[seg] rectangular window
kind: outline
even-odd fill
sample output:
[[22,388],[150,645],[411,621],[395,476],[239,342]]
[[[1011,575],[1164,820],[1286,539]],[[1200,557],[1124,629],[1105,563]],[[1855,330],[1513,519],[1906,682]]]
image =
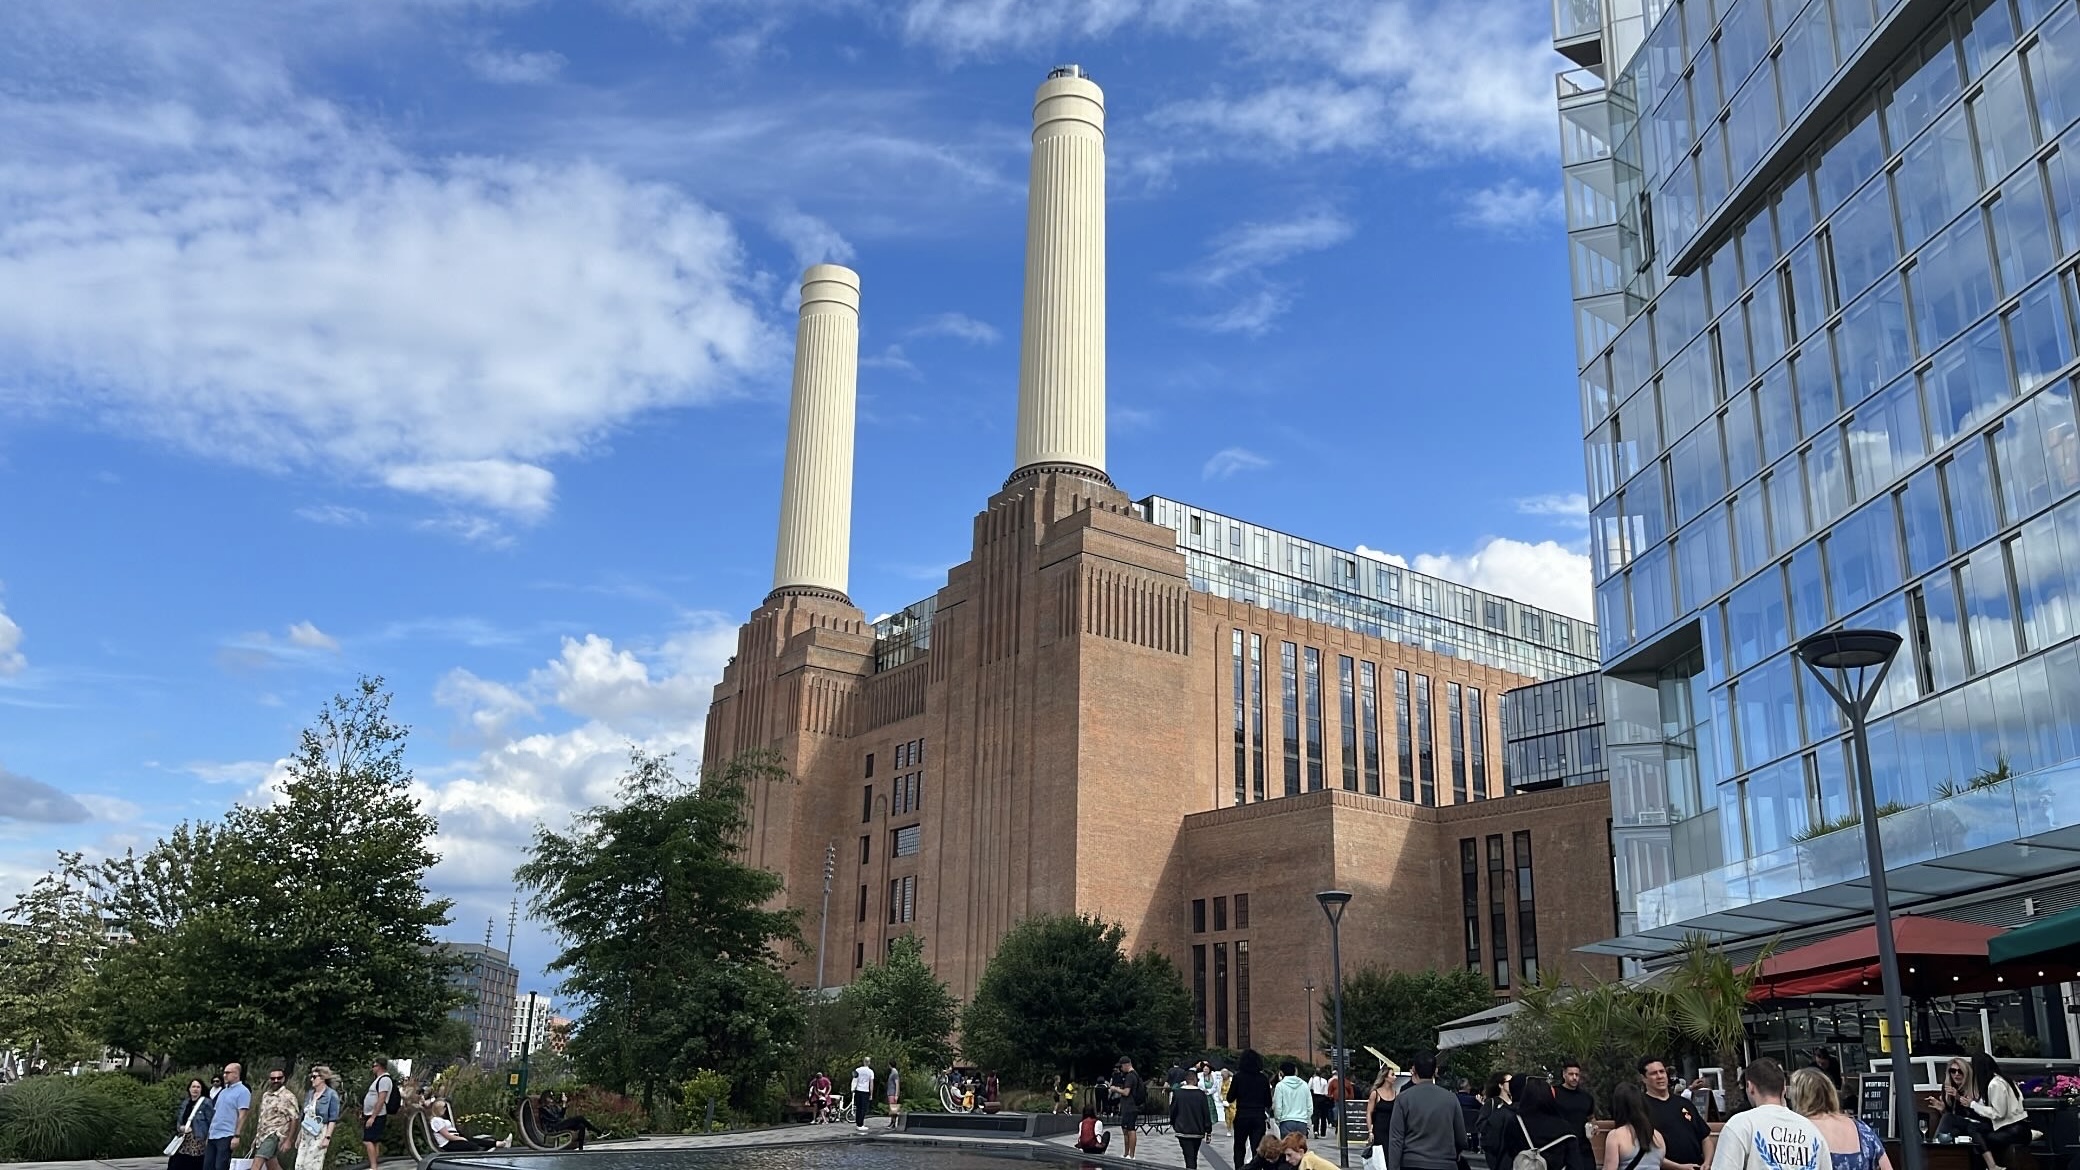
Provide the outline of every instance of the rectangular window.
[[1394,690],[1397,733],[1397,764],[1400,800],[1413,803],[1416,797],[1409,698],[1409,677],[1407,671],[1396,669],[1394,673]]
[[1460,839],[1460,853],[1462,873],[1462,913],[1464,932],[1465,962],[1468,970],[1481,971],[1481,934],[1477,840],[1473,838]]
[[1339,656],[1339,675],[1343,788],[1348,791],[1359,791],[1357,746],[1358,726],[1356,712],[1355,681],[1355,662],[1350,656]]
[[1236,1025],[1238,1046],[1245,1049],[1251,1046],[1250,976],[1249,959],[1249,944],[1246,940],[1235,942],[1236,964]]
[[870,848],[871,836],[864,835],[859,838],[859,865],[866,866],[870,860]]
[[1487,799],[1489,795],[1487,771],[1485,756],[1485,716],[1481,690],[1477,688],[1467,688],[1467,716],[1469,723],[1470,740],[1469,749],[1473,795],[1476,800]]
[[1214,1030],[1213,1047],[1226,1048],[1229,1044],[1228,947],[1226,942],[1215,942],[1213,946],[1214,986]]
[[867,885],[861,885],[858,890],[858,910],[857,921],[864,922],[867,918],[867,901],[868,889]]
[[1246,930],[1249,926],[1249,895],[1245,893],[1234,895],[1236,930]]
[[1281,642],[1281,672],[1283,767],[1284,796],[1298,795],[1302,790],[1298,664],[1298,648],[1294,642]]
[[1509,961],[1508,920],[1508,871],[1502,835],[1491,835],[1486,838],[1491,941],[1490,960],[1493,987],[1504,990],[1510,986],[1511,967]]
[[870,779],[874,776],[875,758],[874,753],[867,753],[865,757],[865,768],[864,777]]
[[1447,682],[1449,750],[1454,803],[1464,803],[1469,799],[1464,742],[1464,718],[1462,688],[1457,682]]
[[855,943],[855,970],[863,968],[864,946],[864,942]]
[[1191,920],[1193,933],[1205,933],[1207,925],[1207,904],[1205,898],[1191,900]]
[[915,918],[916,875],[907,875],[890,881],[888,916],[888,923],[892,925],[912,922]]
[[1324,760],[1322,714],[1322,687],[1320,651],[1312,646],[1305,649],[1305,729],[1307,785],[1308,791],[1318,791],[1324,787]]
[[1262,651],[1262,636],[1254,633],[1250,635],[1250,656],[1252,763],[1251,799],[1261,801],[1267,798],[1266,780],[1264,690]]
[[1418,742],[1417,747],[1421,803],[1426,806],[1435,806],[1437,802],[1437,791],[1434,752],[1434,741],[1430,681],[1428,676],[1417,674],[1415,678],[1415,713]]
[[1213,929],[1217,932],[1228,930],[1228,899],[1224,896],[1220,896],[1213,899]]
[[873,815],[873,785],[866,785],[863,792],[863,823],[871,822]]
[[1363,748],[1364,789],[1367,794],[1380,795],[1380,747],[1377,684],[1377,667],[1369,661],[1360,663],[1360,696]]
[[1205,944],[1194,944],[1192,948],[1192,962],[1194,1021],[1195,1034],[1204,1037],[1207,1025],[1208,956]]
[[917,855],[921,847],[921,826],[911,825],[894,830],[893,834],[892,855],[898,858]]
[[1516,868],[1518,928],[1518,945],[1521,968],[1526,985],[1537,982],[1539,960],[1535,919],[1535,905],[1532,875],[1532,845],[1530,831],[1518,831],[1513,834],[1514,859]]
[[1244,663],[1244,631],[1233,629],[1231,645],[1233,700],[1234,776],[1234,803],[1240,805],[1246,802],[1247,753],[1246,746],[1246,685]]

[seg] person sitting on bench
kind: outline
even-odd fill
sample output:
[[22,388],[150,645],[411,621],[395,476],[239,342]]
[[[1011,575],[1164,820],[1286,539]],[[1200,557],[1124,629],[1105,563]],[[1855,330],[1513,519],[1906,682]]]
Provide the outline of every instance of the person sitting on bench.
[[443,1099],[427,1103],[427,1121],[436,1147],[443,1152],[480,1152],[504,1147],[508,1143],[492,1139],[487,1135],[472,1137],[463,1135],[456,1127],[450,1115],[449,1103]]
[[568,1097],[564,1093],[544,1095],[538,1114],[542,1131],[545,1136],[552,1136],[559,1133],[569,1133],[573,1135],[572,1141],[566,1148],[572,1150],[582,1149],[588,1133],[604,1136],[606,1132],[591,1124],[583,1115],[567,1115]]

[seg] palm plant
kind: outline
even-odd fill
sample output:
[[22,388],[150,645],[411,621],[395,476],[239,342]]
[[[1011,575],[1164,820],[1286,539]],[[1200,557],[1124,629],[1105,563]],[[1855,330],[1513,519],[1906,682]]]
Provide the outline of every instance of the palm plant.
[[1750,994],[1760,974],[1762,964],[1775,948],[1774,939],[1745,967],[1737,967],[1701,933],[1687,935],[1681,948],[1682,964],[1672,969],[1662,986],[1669,1021],[1676,1038],[1710,1057],[1725,1071],[1730,1108],[1739,1108],[1741,1095],[1737,1074],[1746,1037],[1744,1015]]

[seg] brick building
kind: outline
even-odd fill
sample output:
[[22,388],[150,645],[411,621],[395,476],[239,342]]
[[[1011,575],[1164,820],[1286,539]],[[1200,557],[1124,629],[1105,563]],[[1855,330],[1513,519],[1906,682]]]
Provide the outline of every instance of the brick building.
[[[706,760],[764,746],[780,752],[791,779],[755,791],[747,859],[780,873],[812,939],[824,934],[823,979],[841,984],[900,935],[918,934],[934,970],[965,998],[1002,935],[1027,915],[1083,911],[1123,924],[1130,947],[1167,953],[1194,986],[1209,1045],[1306,1052],[1307,984],[1326,985],[1328,928],[1312,894],[1336,886],[1356,893],[1343,923],[1346,968],[1369,962],[1409,969],[1473,965],[1506,991],[1532,966],[1616,965],[1569,952],[1615,934],[1607,788],[1603,784],[1508,796],[1499,703],[1505,689],[1594,668],[1594,626],[1165,498],[1130,499],[1103,469],[1102,93],[1073,67],[1050,77],[1037,96],[1017,454],[1009,479],[974,518],[971,555],[933,596],[874,622],[847,597],[845,569],[860,282],[849,270],[820,264],[805,276],[774,589],[746,623],[708,715]],[[828,920],[820,918],[827,858],[833,858]],[[818,977],[812,956],[795,968],[804,985]]]

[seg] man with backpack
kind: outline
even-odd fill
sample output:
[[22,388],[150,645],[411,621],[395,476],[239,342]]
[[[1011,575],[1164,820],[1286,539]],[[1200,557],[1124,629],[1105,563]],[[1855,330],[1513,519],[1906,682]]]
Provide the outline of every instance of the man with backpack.
[[1146,1085],[1136,1071],[1131,1056],[1121,1056],[1108,1090],[1119,1107],[1118,1126],[1123,1135],[1124,1154],[1129,1159],[1135,1158],[1138,1136],[1137,1123],[1139,1110],[1146,1101]]
[[388,1117],[396,1112],[399,1106],[399,1095],[386,1058],[378,1057],[371,1062],[372,1079],[362,1103],[362,1136],[368,1170],[378,1170],[382,1145],[385,1135]]
[[1438,1061],[1434,1053],[1416,1057],[1411,1070],[1411,1082],[1396,1098],[1386,1142],[1388,1170],[1458,1170],[1460,1152],[1466,1145],[1464,1114],[1456,1094],[1435,1083]]

